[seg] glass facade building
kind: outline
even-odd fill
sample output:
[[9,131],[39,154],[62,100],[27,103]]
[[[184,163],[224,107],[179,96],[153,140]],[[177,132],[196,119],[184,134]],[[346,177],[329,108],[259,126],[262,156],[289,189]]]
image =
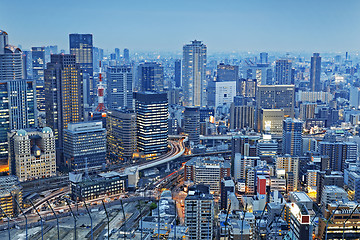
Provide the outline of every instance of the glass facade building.
[[147,155],[150,154],[159,154],[167,152],[168,128],[168,108],[167,93],[142,92],[138,92],[134,94],[135,96],[136,121],[137,129],[137,146],[139,151]]
[[45,59],[45,47],[32,47],[32,60],[33,78],[36,84],[37,107],[39,111],[45,111],[45,104],[44,83],[44,79]]

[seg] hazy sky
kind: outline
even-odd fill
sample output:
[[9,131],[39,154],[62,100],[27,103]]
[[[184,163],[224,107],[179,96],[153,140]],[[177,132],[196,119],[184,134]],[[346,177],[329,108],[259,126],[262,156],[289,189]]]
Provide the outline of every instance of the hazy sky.
[[0,0],[0,28],[8,32],[10,44],[21,44],[25,50],[31,46],[58,45],[60,49],[68,49],[68,33],[93,33],[94,45],[105,49],[122,48],[126,47],[132,50],[181,51],[183,45],[194,39],[202,40],[208,47],[209,51],[328,51],[358,51],[360,47],[360,1],[356,0],[244,0],[219,0],[215,1],[209,0],[125,0],[50,0],[46,1],[32,0]]

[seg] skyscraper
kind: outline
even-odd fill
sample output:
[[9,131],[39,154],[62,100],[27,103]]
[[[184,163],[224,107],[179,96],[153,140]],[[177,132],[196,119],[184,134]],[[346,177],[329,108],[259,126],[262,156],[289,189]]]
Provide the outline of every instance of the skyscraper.
[[47,125],[54,130],[56,141],[56,146],[60,151],[59,155],[63,148],[63,130],[67,128],[68,123],[76,123],[84,120],[83,84],[82,73],[79,64],[76,63],[76,56],[68,54],[60,54],[56,55],[51,55],[51,62],[47,63],[47,67],[45,71],[45,96],[46,100],[45,104],[46,122]]
[[189,142],[191,142],[195,145],[198,145],[200,142],[200,111],[199,107],[185,107],[184,116],[184,131],[187,135],[188,133]]
[[79,34],[75,33],[77,34],[71,34],[69,35],[70,47],[70,54],[72,54],[76,55],[76,63],[78,63],[83,73],[88,73],[91,77],[93,74],[93,43],[92,34]]
[[264,52],[261,52],[260,55],[260,63],[263,64],[267,64],[268,62],[268,53]]
[[162,92],[164,89],[164,69],[161,65],[161,64],[154,62],[146,62],[144,63],[139,65],[138,68],[138,74],[140,86],[140,91],[149,91]]
[[168,106],[167,95],[166,93],[144,92],[137,92],[134,94],[135,98],[136,124],[137,124],[137,144],[138,150],[146,155],[151,154],[159,154],[167,152],[168,128]]
[[297,157],[293,157],[287,154],[285,155],[276,157],[276,170],[283,170],[286,176],[287,186],[287,190],[288,192],[292,191],[296,191],[297,189],[299,177],[299,158]]
[[356,143],[352,142],[320,142],[318,146],[318,150],[320,155],[329,156],[330,168],[330,170],[335,171],[339,171],[343,172],[347,162],[350,163],[355,163],[358,155],[358,146]]
[[83,87],[85,87],[84,91],[86,102],[84,103],[89,105],[94,104],[97,93],[97,87],[93,77],[93,38],[92,34],[79,34],[70,34],[69,36],[70,50],[70,54],[76,55],[76,63],[78,63],[83,74]]
[[189,240],[208,239],[213,239],[214,223],[214,199],[212,194],[210,194],[209,187],[204,185],[194,185],[196,186],[190,187],[188,196],[185,199],[185,225],[189,228],[188,232]]
[[107,159],[113,163],[118,163],[126,161],[131,159],[133,154],[136,150],[136,116],[134,110],[121,109],[123,110],[111,110],[107,112],[107,120],[106,124],[107,134]]
[[174,72],[175,78],[175,87],[180,87],[182,86],[181,81],[181,61],[182,60],[178,59],[176,60],[175,61],[175,74]]
[[7,131],[28,128],[33,128],[37,126],[36,113],[36,97],[35,95],[36,91],[34,81],[23,79],[22,53],[20,49],[14,46],[8,44],[8,34],[4,31],[0,30],[0,110],[1,114],[0,123],[0,164],[8,165],[8,142]]
[[32,47],[32,60],[33,78],[36,84],[36,91],[37,107],[39,111],[45,111],[45,105],[44,84],[44,80],[45,60],[45,47]]
[[130,62],[130,56],[129,49],[125,48],[124,51],[124,59],[126,64],[129,64]]
[[239,67],[237,66],[220,63],[217,67],[217,76],[216,81],[220,82],[229,81],[235,81],[239,80]]
[[190,44],[184,45],[183,50],[183,69],[182,76],[184,91],[184,106],[206,106],[207,102],[206,89],[207,85],[206,76],[206,64],[207,48],[205,44],[200,41],[194,40]]
[[283,131],[282,142],[283,154],[289,154],[292,156],[297,156],[301,155],[302,151],[302,134],[303,124],[301,121],[294,119],[288,118],[283,121]]
[[120,66],[108,67],[106,72],[107,80],[107,103],[108,109],[115,109],[121,107],[123,108],[126,107],[132,110],[133,106],[133,94],[132,90],[133,76],[133,70],[131,66],[125,65]]
[[105,162],[106,151],[106,129],[102,125],[102,121],[96,122],[91,122],[69,123],[67,129],[64,129],[64,159],[66,164],[68,165],[69,169],[77,171],[80,170],[101,168],[103,164],[107,163]]
[[320,92],[321,90],[321,84],[320,80],[321,70],[321,58],[319,54],[320,53],[313,53],[313,55],[311,58],[310,78],[310,90],[313,92]]
[[280,85],[287,85],[294,84],[294,80],[293,73],[292,64],[291,60],[283,59],[276,61],[275,72],[275,84]]

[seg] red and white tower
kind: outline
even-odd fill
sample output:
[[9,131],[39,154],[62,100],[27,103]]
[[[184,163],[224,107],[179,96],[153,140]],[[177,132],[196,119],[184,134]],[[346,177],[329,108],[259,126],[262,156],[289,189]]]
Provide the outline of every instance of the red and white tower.
[[99,76],[98,93],[98,105],[95,111],[100,112],[105,112],[106,110],[104,103],[104,91],[105,89],[102,83],[102,75],[101,60],[99,63],[100,69]]

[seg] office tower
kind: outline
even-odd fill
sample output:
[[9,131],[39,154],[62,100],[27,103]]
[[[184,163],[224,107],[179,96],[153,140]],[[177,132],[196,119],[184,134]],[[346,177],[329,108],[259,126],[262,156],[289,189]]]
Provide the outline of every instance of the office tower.
[[123,53],[124,59],[126,64],[130,64],[130,56],[129,49],[125,48],[124,51],[124,55]]
[[118,62],[120,59],[120,55],[121,57],[120,50],[119,48],[115,48],[115,58]]
[[227,161],[226,163],[223,158],[215,157],[194,157],[185,164],[184,177],[186,181],[191,181],[197,184],[204,184],[210,186],[211,193],[220,194],[220,185],[222,178],[230,176],[230,165]]
[[151,154],[159,154],[167,152],[168,138],[168,127],[167,123],[168,119],[168,106],[167,95],[166,93],[144,92],[138,92],[134,94],[135,100],[136,121],[137,127],[137,147],[140,152],[146,155]]
[[255,80],[257,85],[272,85],[273,83],[273,69],[271,65],[267,63],[260,63],[256,64],[253,64],[242,68],[242,73],[245,79],[253,79]]
[[323,190],[324,188],[324,186],[337,186],[342,188],[344,185],[344,179],[343,174],[342,172],[327,170],[326,171],[322,171],[318,172],[316,181],[317,185],[317,192],[316,201],[319,205],[320,204]]
[[358,153],[358,146],[356,143],[352,142],[320,142],[318,146],[318,150],[320,155],[329,156],[330,170],[335,171],[342,171],[343,173],[345,166],[346,168],[346,163],[355,163],[357,159]]
[[321,85],[320,79],[321,73],[321,58],[319,54],[320,53],[314,53],[312,57],[311,58],[310,77],[310,90],[313,92],[319,92],[322,90]]
[[0,198],[1,208],[4,210],[0,212],[0,218],[6,218],[4,213],[2,212],[4,211],[8,217],[12,218],[15,217],[21,213],[21,212],[16,203],[16,200],[21,207],[22,205],[22,187],[17,177],[13,175],[9,175],[11,176],[0,176]]
[[261,123],[260,130],[268,134],[281,135],[283,131],[283,127],[284,111],[283,109],[260,109],[259,112],[259,118],[260,118],[259,122]]
[[30,51],[23,51],[22,57],[23,61],[23,68],[24,74],[23,78],[26,79],[32,79],[33,74],[32,61],[32,52]]
[[199,107],[185,107],[184,116],[184,131],[187,135],[188,133],[188,138],[189,142],[196,146],[200,143],[200,111]]
[[283,59],[282,60],[278,60],[276,61],[275,72],[275,84],[280,85],[289,85],[294,84],[294,80],[293,73],[292,64],[291,60]]
[[133,154],[136,150],[136,116],[134,110],[121,109],[123,110],[111,110],[107,112],[107,127],[106,125],[107,133],[107,159],[112,163],[117,163],[129,161],[132,158]]
[[214,225],[214,199],[212,194],[210,194],[208,186],[201,185],[197,185],[190,188],[187,196],[185,199],[185,224],[188,228],[188,240],[209,239],[213,239]]
[[299,170],[299,158],[297,157],[293,157],[287,154],[285,155],[276,157],[276,169],[279,173],[284,174],[285,174],[287,182],[287,192],[294,191],[298,190]]
[[351,88],[350,86],[349,94],[350,92],[349,97],[350,106],[352,107],[355,107],[355,109],[359,109],[360,107],[360,88],[358,87],[352,86]]
[[315,118],[315,114],[317,106],[317,104],[315,103],[311,103],[307,102],[305,103],[301,103],[300,106],[300,116],[298,117],[304,121],[308,120],[306,119],[311,119]]
[[182,86],[181,75],[181,59],[177,59],[176,61],[175,59],[174,73],[175,87],[179,88],[180,87]]
[[98,47],[93,47],[93,71],[95,72],[99,72],[100,68],[100,61],[102,61],[103,57],[103,49],[97,48]]
[[93,43],[92,34],[79,34],[75,33],[77,34],[70,34],[69,36],[70,48],[70,54],[75,55],[76,55],[76,63],[80,64],[80,67],[83,72],[89,74],[91,77],[93,74]]
[[237,84],[237,96],[250,97],[255,98],[257,89],[257,83],[256,79],[240,79]]
[[220,63],[217,67],[217,76],[216,81],[218,82],[237,81],[239,78],[239,67],[237,66]]
[[243,102],[245,101],[240,102],[236,102],[236,99],[232,104],[231,102],[230,111],[230,129],[239,130],[246,128],[253,129],[254,129],[254,121],[255,107],[253,102]]
[[26,181],[43,178],[56,176],[56,157],[55,138],[53,132],[49,127],[46,127],[41,130],[27,129],[29,130],[14,130],[8,133],[9,141],[9,169],[11,175],[16,175],[21,182]]
[[122,108],[126,107],[132,110],[133,106],[133,94],[132,89],[133,75],[133,71],[131,67],[126,65],[118,66],[108,67],[106,72],[107,80],[107,101],[108,109],[116,109],[120,107]]
[[63,145],[63,130],[67,128],[69,123],[74,123],[84,121],[83,83],[81,70],[79,66],[76,62],[76,56],[68,54],[56,54],[51,56],[51,62],[47,63],[47,67],[45,70],[45,102],[46,124],[54,131],[56,142],[57,154],[61,156]]
[[33,74],[33,78],[36,84],[36,91],[37,107],[39,111],[45,111],[45,105],[44,84],[44,80],[45,60],[45,48],[43,47],[32,47],[32,62]]
[[97,94],[97,87],[93,77],[93,41],[92,34],[79,34],[69,34],[69,43],[70,54],[75,55],[76,57],[76,61],[80,66],[81,71],[82,69],[83,78],[84,94],[86,102],[83,103],[91,105],[95,103],[95,99]]
[[236,95],[236,81],[231,81],[229,82],[215,82],[215,108],[223,106],[224,104],[230,107],[230,105],[233,101],[233,100]]
[[102,122],[82,122],[80,123],[69,123],[67,129],[64,129],[64,158],[65,162],[72,171],[77,171],[81,170],[101,168],[103,164],[107,163],[105,162],[106,151],[106,129],[102,127]]
[[206,90],[207,86],[206,82],[206,64],[207,48],[205,44],[200,41],[194,40],[190,44],[184,45],[183,50],[183,66],[182,77],[184,92],[184,106],[206,106],[207,101]]
[[140,91],[147,91],[162,92],[164,89],[164,69],[162,65],[158,63],[154,62],[146,62],[144,63],[139,65],[138,68],[138,74],[140,87]]
[[267,64],[268,62],[268,53],[264,52],[261,52],[260,55],[260,63],[263,64]]
[[263,109],[284,109],[285,117],[289,117],[294,118],[294,89],[295,89],[294,85],[263,85],[258,87],[257,101],[257,105],[258,109],[262,108]]
[[8,34],[0,29],[0,110],[1,114],[0,123],[0,158],[1,164],[8,165],[8,143],[7,132],[16,129],[33,128],[37,126],[36,110],[36,98],[35,94],[36,92],[35,85],[33,80],[27,80],[23,79],[22,53],[20,49],[8,44]]
[[303,122],[300,121],[296,119],[286,118],[288,119],[283,120],[283,124],[282,143],[282,153],[285,154],[289,154],[292,156],[297,156],[301,155],[302,151],[302,136]]
[[[46,46],[45,49],[45,63],[50,62],[51,58],[51,55],[54,54],[58,54],[58,47],[57,45],[53,45],[51,46]],[[63,49],[62,51],[64,51]]]

